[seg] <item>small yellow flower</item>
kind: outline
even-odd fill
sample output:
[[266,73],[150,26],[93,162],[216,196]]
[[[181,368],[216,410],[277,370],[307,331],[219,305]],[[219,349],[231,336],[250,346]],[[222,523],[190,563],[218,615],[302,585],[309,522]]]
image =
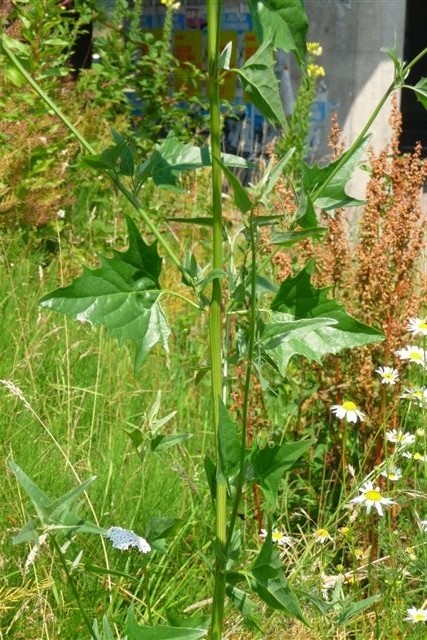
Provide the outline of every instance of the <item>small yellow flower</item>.
[[307,52],[312,55],[318,57],[322,55],[323,51],[322,46],[317,42],[310,42],[308,43],[307,44]]
[[325,75],[325,71],[323,66],[311,63],[310,62],[307,66],[307,73],[309,77],[316,78],[324,77]]
[[161,4],[165,5],[168,8],[174,10],[178,10],[180,7],[181,2],[174,2],[174,0],[161,0]]

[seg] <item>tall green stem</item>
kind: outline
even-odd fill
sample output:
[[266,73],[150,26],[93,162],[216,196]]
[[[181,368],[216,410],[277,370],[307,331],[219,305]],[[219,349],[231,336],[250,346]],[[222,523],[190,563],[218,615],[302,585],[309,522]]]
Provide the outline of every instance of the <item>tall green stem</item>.
[[249,232],[251,257],[250,272],[250,304],[248,320],[249,322],[248,341],[246,358],[247,360],[245,377],[242,416],[241,446],[240,453],[240,469],[236,485],[236,490],[233,500],[233,508],[229,524],[226,548],[228,550],[232,537],[237,517],[240,501],[242,496],[245,479],[245,460],[247,441],[247,434],[250,403],[251,378],[252,374],[254,357],[254,349],[256,334],[257,304],[256,303],[256,276],[257,272],[256,255],[256,241],[254,219],[254,211],[251,211],[249,218],[249,224],[248,228]]
[[51,536],[51,540],[55,549],[59,556],[60,561],[65,573],[68,583],[71,588],[77,605],[81,613],[82,618],[85,625],[88,630],[90,637],[94,640],[98,640],[98,636],[94,631],[90,620],[84,608],[76,585],[73,577],[69,569],[65,558],[61,550],[61,548],[54,536]]
[[[215,579],[212,611],[211,640],[220,640],[222,635],[225,593],[225,550],[227,531],[227,492],[226,481],[221,472],[219,449],[219,411],[222,392],[222,288],[220,278],[215,278],[212,285],[212,299],[210,311],[210,339],[213,425],[215,437],[217,470],[215,526]],[[222,6],[222,0],[207,0],[208,31],[207,40],[208,74],[208,92],[210,103],[210,120],[212,163],[212,211],[213,223],[212,246],[212,261],[213,269],[221,269],[223,261],[222,180],[221,166],[214,160],[220,158],[221,150],[221,133],[218,60],[219,56],[219,35]]]

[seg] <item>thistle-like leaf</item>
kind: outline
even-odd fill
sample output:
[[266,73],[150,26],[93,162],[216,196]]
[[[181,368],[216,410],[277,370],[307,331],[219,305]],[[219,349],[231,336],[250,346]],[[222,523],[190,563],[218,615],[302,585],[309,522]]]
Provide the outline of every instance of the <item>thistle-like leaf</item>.
[[304,9],[302,0],[249,0],[248,4],[251,12],[254,23],[254,29],[261,43],[267,40],[272,41],[275,48],[279,48],[285,51],[293,51],[299,64],[303,63],[306,52],[306,35],[308,28],[308,19]]
[[40,302],[41,306],[67,315],[83,322],[105,326],[111,335],[117,339],[120,345],[130,339],[135,345],[135,370],[141,365],[150,350],[158,343],[168,350],[167,342],[170,331],[159,301],[161,291],[158,279],[161,271],[161,259],[157,251],[156,243],[148,245],[144,242],[132,220],[127,218],[129,241],[129,248],[124,252],[115,251],[112,258],[100,257],[101,267],[93,270],[84,267],[83,274],[68,286],[60,288],[44,296]]
[[244,66],[235,70],[239,76],[244,89],[248,95],[253,105],[274,125],[280,125],[285,131],[287,128],[287,123],[280,97],[278,82],[274,72],[273,55],[272,42],[266,41],[260,47],[245,63]]
[[287,278],[281,285],[272,303],[269,322],[260,327],[260,345],[264,354],[284,377],[289,360],[295,354],[303,355],[310,360],[321,362],[321,358],[327,354],[335,354],[346,348],[353,348],[384,340],[383,334],[378,330],[360,322],[348,314],[342,305],[329,297],[329,287],[317,288],[312,285],[311,278],[315,263],[311,260],[301,272],[294,277]]

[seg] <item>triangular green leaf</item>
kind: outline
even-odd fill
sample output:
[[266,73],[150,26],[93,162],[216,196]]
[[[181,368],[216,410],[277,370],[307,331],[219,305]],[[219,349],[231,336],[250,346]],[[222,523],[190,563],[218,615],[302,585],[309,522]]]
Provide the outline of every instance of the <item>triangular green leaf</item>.
[[220,161],[218,161],[224,174],[233,190],[234,198],[234,202],[239,209],[243,214],[249,211],[253,208],[253,204],[246,190],[240,182],[239,180],[225,164]]
[[254,482],[260,485],[269,503],[274,506],[283,476],[294,467],[302,455],[304,455],[315,442],[312,440],[301,440],[297,442],[286,442],[282,444],[276,444],[272,446],[265,446],[261,447],[255,443],[251,452],[249,460],[250,479]]
[[273,608],[295,617],[305,623],[305,621],[297,599],[295,595],[291,590],[285,578],[283,570],[283,566],[278,553],[274,548],[271,537],[271,532],[270,530],[262,548],[258,556],[252,566],[251,573],[253,580],[252,588],[267,605]]
[[[183,142],[171,134],[157,145],[151,156],[137,168],[136,175],[137,182],[141,184],[151,177],[156,185],[160,185],[178,188],[177,178],[180,172],[191,170],[202,167],[207,167],[212,165],[212,161],[210,149],[208,146],[199,147]],[[232,166],[242,168],[246,168],[249,166],[247,161],[240,157],[229,154],[221,154],[221,161],[227,166]]]
[[158,280],[161,268],[161,259],[158,254],[156,244],[146,245],[131,219],[127,218],[129,238],[129,249],[125,252],[114,251],[113,258],[100,257],[101,267],[93,270],[84,267],[83,274],[68,286],[56,290],[43,297],[40,302],[41,306],[92,324],[105,326],[121,346],[127,339],[135,343],[135,370],[141,365],[150,350],[158,343],[168,350],[167,340],[170,332],[167,322],[158,300],[161,292]]
[[[96,477],[91,477],[56,500],[52,499],[37,486],[23,471],[18,465],[10,460],[9,465],[20,484],[27,494],[33,504],[42,527],[46,530],[54,532],[65,532],[78,529],[81,533],[89,533],[105,535],[106,530],[81,518],[77,513],[72,510],[73,504],[86,490]],[[38,539],[34,523],[30,521],[20,531],[14,539],[14,544],[30,541],[37,543]]]
[[422,77],[417,84],[412,87],[416,95],[417,100],[421,103],[425,110],[427,107],[427,78]]
[[235,70],[241,80],[244,89],[248,95],[253,105],[274,125],[280,125],[283,129],[287,129],[287,123],[280,98],[278,81],[274,73],[273,54],[273,49],[270,41],[266,41],[260,47],[245,63],[243,67]]
[[150,445],[152,451],[159,453],[190,439],[193,435],[189,433],[185,433],[183,434],[174,434],[158,435],[152,438]]
[[271,240],[271,243],[282,246],[291,246],[308,238],[312,238],[316,240],[321,239],[325,234],[328,228],[324,227],[316,227],[310,228],[306,228],[299,230],[283,232],[273,232]]
[[[344,349],[367,345],[385,339],[381,332],[360,322],[347,314],[342,305],[336,301],[328,298],[329,287],[317,289],[311,283],[311,275],[315,264],[311,260],[297,276],[287,278],[281,285],[271,305],[272,312],[269,323],[261,329],[261,343],[265,353],[282,375],[286,375],[286,370],[289,360],[293,354],[300,354],[311,360],[319,362],[324,355],[337,353]],[[303,320],[309,318],[321,320],[320,326],[307,326],[303,332],[296,323],[295,331],[289,330],[289,322],[293,320]],[[285,329],[280,336],[281,325]]]
[[226,593],[237,609],[239,610],[243,617],[246,625],[250,628],[261,632],[261,628],[259,627],[260,619],[260,613],[256,608],[255,604],[250,599],[247,593],[238,587],[228,584],[226,588]]
[[173,534],[176,529],[181,521],[179,518],[173,517],[153,517],[149,519],[148,523],[144,532],[144,537],[145,537],[152,541],[165,538]]
[[37,514],[42,524],[47,524],[50,512],[52,502],[51,498],[36,485],[24,472],[17,464],[11,460],[7,463],[15,475],[19,483],[27,494],[33,504]]
[[349,604],[342,603],[343,607],[338,614],[336,620],[337,624],[342,625],[346,624],[353,618],[361,612],[365,610],[370,607],[381,599],[381,594],[377,594],[356,602],[352,602]]
[[28,543],[35,544],[35,545],[39,544],[39,537],[33,520],[31,520],[27,523],[26,523],[12,539],[12,544]]
[[293,51],[300,65],[303,62],[306,54],[306,35],[308,28],[308,19],[301,0],[249,0],[248,4],[251,12],[254,25],[254,29],[261,43],[269,39],[275,48],[279,48],[285,51]]
[[[303,163],[302,184],[306,200],[314,205],[326,211],[330,211],[341,207],[362,205],[363,201],[354,198],[346,193],[345,188],[369,142],[369,136],[365,136],[356,149],[350,149],[328,165],[321,167],[317,165],[309,166]],[[299,217],[297,221],[301,224]]]

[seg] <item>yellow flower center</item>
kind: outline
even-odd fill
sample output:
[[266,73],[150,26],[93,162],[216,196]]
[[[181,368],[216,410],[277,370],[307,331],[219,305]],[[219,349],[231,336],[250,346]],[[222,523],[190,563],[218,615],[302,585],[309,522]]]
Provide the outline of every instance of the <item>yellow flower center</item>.
[[319,528],[315,533],[315,537],[318,538],[329,537],[329,531],[323,528]]
[[272,540],[275,541],[280,541],[282,539],[283,535],[282,533],[278,532],[273,532],[272,535]]
[[425,322],[421,322],[420,324],[419,322],[418,329],[419,329],[423,331],[426,331],[427,329],[427,323]]
[[357,408],[356,404],[354,402],[350,401],[345,401],[342,406],[346,411],[355,411]]
[[380,502],[382,497],[380,491],[376,490],[368,490],[365,494],[365,499],[375,502],[377,501]]
[[409,354],[410,358],[414,360],[421,360],[422,358],[421,354],[417,351],[411,351]]
[[425,619],[424,614],[420,613],[415,613],[413,616],[414,621],[419,622],[424,621]]

